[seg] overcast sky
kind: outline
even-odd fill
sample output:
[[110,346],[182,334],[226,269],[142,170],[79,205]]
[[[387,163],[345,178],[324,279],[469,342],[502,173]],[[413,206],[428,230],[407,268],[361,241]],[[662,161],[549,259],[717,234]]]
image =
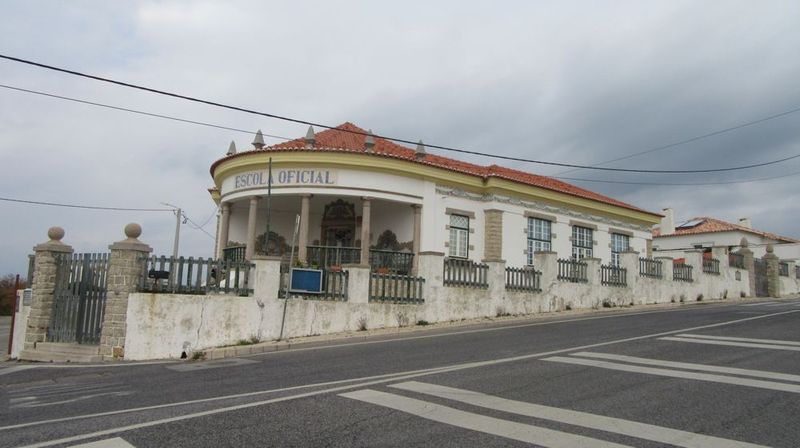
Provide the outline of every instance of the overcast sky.
[[[209,1],[110,2],[100,1],[8,1],[0,17],[0,53],[211,100],[334,125],[349,121],[376,133],[497,154],[568,163],[594,164],[705,134],[800,107],[800,2],[792,1],[471,2]],[[215,233],[215,206],[206,189],[213,185],[208,169],[234,139],[241,150],[249,147],[252,136],[67,102],[0,88],[0,197],[118,207],[160,207],[160,201],[179,205],[211,234]],[[678,220],[704,214],[732,221],[748,216],[757,228],[800,238],[800,202],[796,198],[799,175],[766,181],[706,186],[657,186],[582,182],[577,184],[654,211],[673,206]],[[135,220],[145,228],[141,238],[159,254],[171,253],[175,218],[168,212],[111,212],[0,203],[0,273],[25,273],[27,255],[35,244],[45,241],[48,226],[64,226],[67,242],[79,252],[105,251],[109,243],[122,239],[124,225]],[[189,103],[0,60],[0,84],[45,92],[288,137],[304,136],[306,127]],[[800,154],[800,112],[759,124],[608,165],[627,168],[694,169],[745,165]],[[661,183],[725,182],[800,173],[800,158],[779,165],[715,175],[645,175],[576,171],[561,175],[585,179]],[[181,255],[211,256],[214,239],[187,225],[181,231]],[[515,167],[550,176],[565,169],[518,163]],[[474,163],[512,165],[487,158],[470,158]]]

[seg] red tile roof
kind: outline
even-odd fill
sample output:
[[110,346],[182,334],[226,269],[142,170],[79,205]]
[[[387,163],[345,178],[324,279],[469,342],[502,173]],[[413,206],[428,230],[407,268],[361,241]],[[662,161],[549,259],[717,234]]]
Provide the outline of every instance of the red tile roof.
[[[417,159],[415,150],[376,136],[373,155],[403,159],[452,171],[477,176],[485,179],[492,177],[504,179],[591,200],[637,211],[656,216],[660,215],[585,189],[545,176],[537,175],[496,165],[483,166],[428,153],[423,157]],[[352,123],[347,122],[334,128],[319,132],[315,136],[314,152],[354,152],[365,153],[365,135],[357,134],[367,132]],[[211,175],[219,163],[236,157],[261,151],[307,151],[304,138],[298,138],[293,140],[256,150],[242,152],[217,160],[211,167]]]
[[660,228],[653,229],[653,238],[676,236],[735,231],[740,231],[761,236],[765,238],[786,242],[800,242],[800,241],[790,238],[767,232],[757,230],[717,219],[708,217],[695,217],[689,221],[700,221],[699,225],[689,228],[676,228],[675,232],[667,235],[661,235]]

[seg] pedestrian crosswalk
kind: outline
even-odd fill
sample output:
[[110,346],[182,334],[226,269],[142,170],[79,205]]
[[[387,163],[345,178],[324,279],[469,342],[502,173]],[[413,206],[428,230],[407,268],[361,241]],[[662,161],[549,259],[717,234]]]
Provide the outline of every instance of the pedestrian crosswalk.
[[366,389],[340,394],[340,396],[407,413],[428,420],[470,430],[548,447],[619,447],[630,446],[603,439],[610,434],[688,448],[752,448],[760,445],[607,416],[513,400],[472,391],[422,382],[410,381],[389,386],[392,388],[421,395],[423,397],[434,397],[449,400],[456,404],[464,404],[486,410],[502,412],[600,431],[597,436],[576,435],[570,432],[529,424],[506,420],[423,400],[381,391]]
[[42,384],[13,390],[8,393],[8,400],[9,408],[36,408],[40,407],[65,404],[107,397],[119,397],[132,394],[130,390],[125,390],[123,385],[111,383],[69,383],[65,384],[55,383]]
[[603,353],[579,352],[566,356],[556,356],[544,358],[545,361],[579,365],[635,373],[661,376],[752,387],[794,393],[800,393],[800,375],[717,366],[701,364],[678,362]]
[[679,335],[659,338],[661,340],[690,343],[727,346],[780,350],[791,351],[800,351],[800,342],[768,339],[758,339],[734,337],[730,337],[690,334],[677,334]]

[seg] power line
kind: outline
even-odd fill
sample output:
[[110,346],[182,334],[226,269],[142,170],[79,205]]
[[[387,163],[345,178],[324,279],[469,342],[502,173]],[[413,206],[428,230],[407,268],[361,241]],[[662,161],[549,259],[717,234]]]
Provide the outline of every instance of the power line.
[[[210,123],[186,119],[155,113],[101,103],[38,91],[0,84],[0,87],[7,89],[58,99],[79,103],[121,111],[147,116],[192,124],[253,135],[257,132]],[[292,138],[268,134],[262,134],[262,136],[285,140],[292,140]]]
[[118,211],[131,211],[154,212],[173,211],[170,209],[159,209],[137,208],[110,207],[94,206],[48,202],[26,200],[11,198],[0,197],[0,201],[3,201],[39,205],[73,208],[84,209]]
[[[294,123],[308,125],[328,129],[334,129],[336,127],[306,120],[273,114],[184,95],[120,81],[27,60],[6,55],[0,54],[0,58],[33,66],[94,80],[175,98],[197,103],[266,117]],[[786,161],[800,157],[800,154],[781,159],[768,162],[735,167],[695,170],[654,170],[611,168],[544,161],[508,156],[490,154],[438,145],[426,144],[427,147],[441,150],[520,162],[524,162],[537,164],[604,171],[623,172],[675,174],[684,173],[705,173],[734,171],[766,166]],[[380,138],[410,145],[418,144],[410,140],[380,135],[373,135]],[[345,129],[337,129],[338,131],[361,135],[369,135],[364,132]]]
[[[656,147],[642,151],[617,158],[599,162],[593,166],[598,166],[632,158],[642,155],[663,150],[693,142],[725,133],[735,130],[754,125],[795,113],[800,111],[800,107],[798,107],[776,114],[752,121],[743,123],[726,128],[665,145]],[[577,168],[564,171],[556,174],[557,175],[564,174],[580,170]]]
[[[101,107],[148,116],[198,125],[240,132],[252,135],[256,134],[254,132],[211,123],[173,117],[167,115],[115,106],[91,101],[57,95],[44,92],[21,88],[0,84],[0,87],[22,92],[75,102],[83,104]],[[561,180],[587,182],[615,184],[640,185],[667,186],[692,186],[725,185],[763,181],[798,175],[800,172],[777,176],[735,181],[708,182],[694,183],[678,183],[644,182],[588,179],[584,178],[565,177],[556,175],[550,177]],[[263,135],[279,139],[288,140],[292,140],[292,138],[274,135],[264,134]],[[203,228],[208,223],[215,212],[204,221]]]
[[726,185],[746,183],[771,180],[799,175],[800,175],[800,172],[791,173],[777,176],[749,179],[745,180],[733,181],[708,182],[690,183],[670,183],[648,182],[621,181],[605,180],[599,180],[578,178],[551,176],[554,178],[562,180],[618,184],[641,185],[664,186],[698,186],[721,185]]

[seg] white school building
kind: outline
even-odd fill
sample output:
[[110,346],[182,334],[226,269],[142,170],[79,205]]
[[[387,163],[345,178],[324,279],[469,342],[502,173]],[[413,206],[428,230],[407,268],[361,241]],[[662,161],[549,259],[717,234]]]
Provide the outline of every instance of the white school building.
[[[532,266],[534,251],[555,251],[560,258],[598,258],[605,264],[618,263],[618,254],[630,249],[645,254],[650,252],[652,225],[658,223],[662,215],[550,178],[494,165],[483,166],[427,153],[423,145],[413,149],[371,135],[349,122],[315,134],[310,128],[306,137],[267,147],[257,138],[252,150],[238,152],[232,147],[227,156],[213,163],[210,170],[215,184],[209,191],[220,207],[215,254],[222,258],[247,260],[258,254],[281,255],[288,259],[296,215],[301,215],[296,256],[307,265],[324,267],[345,264],[369,264],[373,269],[401,273],[415,272],[417,254],[435,251],[449,257],[478,261],[503,259],[508,266]],[[272,159],[273,182],[268,206],[267,168]]]

